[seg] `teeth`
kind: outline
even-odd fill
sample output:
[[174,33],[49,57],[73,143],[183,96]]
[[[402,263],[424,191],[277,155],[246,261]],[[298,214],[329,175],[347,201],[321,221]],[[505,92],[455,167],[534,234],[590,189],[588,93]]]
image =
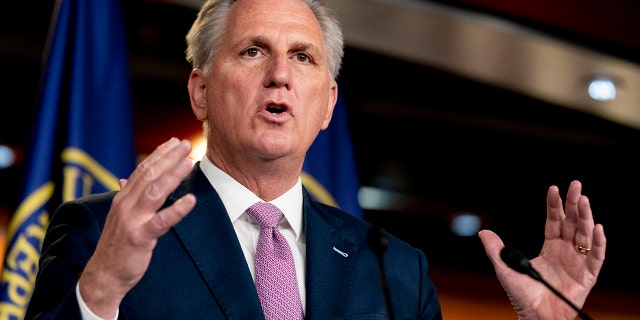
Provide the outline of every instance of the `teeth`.
[[267,111],[274,113],[279,113],[283,111],[285,109],[279,106],[278,106],[271,105],[267,107]]

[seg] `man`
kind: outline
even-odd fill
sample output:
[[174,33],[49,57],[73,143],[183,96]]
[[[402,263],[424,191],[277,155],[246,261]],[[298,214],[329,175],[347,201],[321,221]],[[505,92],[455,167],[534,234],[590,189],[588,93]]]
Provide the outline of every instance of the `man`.
[[[397,319],[441,319],[441,310],[424,253],[389,235],[385,266],[391,303],[387,305],[379,283],[377,259],[366,241],[370,225],[338,209],[312,201],[299,179],[306,152],[320,130],[328,127],[339,89],[335,80],[341,65],[344,41],[336,18],[319,0],[210,0],[204,5],[187,37],[187,58],[193,65],[188,85],[193,113],[202,122],[208,142],[206,156],[194,165],[188,158],[190,142],[170,139],[142,161],[128,179],[121,182],[121,191],[92,196],[64,204],[54,213],[44,241],[39,273],[26,318],[77,319],[262,319],[272,311],[265,298],[285,299],[283,294],[261,295],[261,228],[251,210],[253,203],[266,202],[276,205],[284,214],[279,227],[292,262],[295,302],[274,312],[285,312],[295,309],[296,317],[284,316],[279,318],[336,319],[384,319],[389,309]],[[594,224],[588,199],[581,194],[581,184],[576,180],[570,185],[564,207],[557,186],[548,189],[545,240],[540,256],[531,263],[555,287],[580,307],[595,283],[604,260],[606,241],[602,226]],[[487,229],[479,233],[487,254],[520,319],[574,319],[578,313],[542,285],[504,265],[498,254],[504,245],[498,236]],[[581,254],[573,246],[588,248]]]

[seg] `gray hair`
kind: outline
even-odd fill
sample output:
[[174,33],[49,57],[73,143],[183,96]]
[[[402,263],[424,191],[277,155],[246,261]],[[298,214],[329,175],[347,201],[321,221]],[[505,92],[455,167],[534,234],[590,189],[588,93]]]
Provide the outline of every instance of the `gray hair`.
[[[229,11],[231,7],[236,0],[208,0],[202,7],[198,15],[186,37],[187,46],[186,53],[186,60],[191,63],[193,68],[198,68],[208,72],[211,66],[211,62],[216,54],[226,28],[226,23]],[[321,0],[302,0],[309,6],[319,23],[322,31],[327,52],[327,61],[330,75],[333,80],[335,80],[340,71],[344,54],[344,40],[342,30],[336,14]]]

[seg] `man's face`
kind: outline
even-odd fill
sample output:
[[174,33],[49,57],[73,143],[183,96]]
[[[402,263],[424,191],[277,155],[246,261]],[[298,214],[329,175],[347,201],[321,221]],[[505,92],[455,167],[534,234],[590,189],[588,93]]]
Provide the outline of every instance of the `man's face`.
[[310,9],[300,0],[240,0],[233,5],[230,13],[227,32],[224,36],[209,73],[204,78],[207,113],[210,129],[210,140],[215,146],[213,152],[216,157],[222,154],[241,154],[266,160],[290,157],[301,163],[307,150],[320,130],[328,126],[337,96],[337,85],[330,78],[323,38],[319,25]]

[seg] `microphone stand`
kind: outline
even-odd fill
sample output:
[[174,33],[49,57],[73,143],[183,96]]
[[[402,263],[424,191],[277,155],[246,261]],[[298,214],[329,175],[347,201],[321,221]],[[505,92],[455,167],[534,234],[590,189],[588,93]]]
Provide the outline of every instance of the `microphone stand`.
[[378,262],[381,285],[389,320],[394,320],[394,315],[392,306],[391,297],[386,279],[386,275],[384,267],[384,260],[383,256],[388,246],[388,240],[385,231],[379,227],[374,226],[369,229],[367,236],[367,240],[370,247],[376,256]]
[[506,246],[501,250],[500,255],[501,259],[510,267],[516,271],[527,275],[540,282],[544,285],[576,311],[581,319],[588,320],[592,320],[592,318],[590,317],[574,304],[565,296],[553,287],[545,280],[542,277],[531,265],[527,257],[522,252],[511,246]]

